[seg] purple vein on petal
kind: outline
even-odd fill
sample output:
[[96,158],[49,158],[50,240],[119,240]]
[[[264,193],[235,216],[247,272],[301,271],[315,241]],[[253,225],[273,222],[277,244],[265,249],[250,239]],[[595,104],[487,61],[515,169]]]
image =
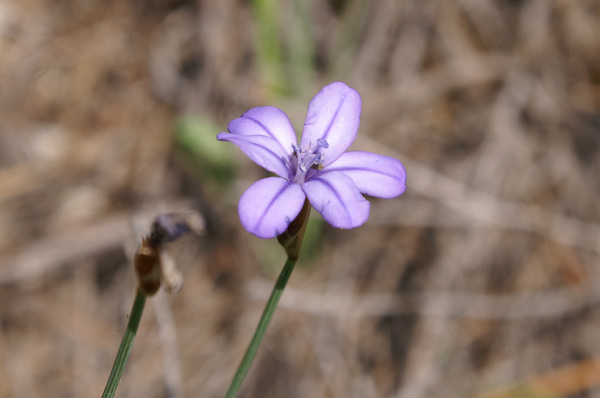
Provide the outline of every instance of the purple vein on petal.
[[254,227],[256,229],[258,228],[264,219],[267,214],[268,214],[270,209],[285,190],[289,188],[289,184],[285,184],[277,193],[271,200],[265,209],[265,210],[261,216],[258,220]]
[[305,120],[304,126],[310,126],[315,124],[317,117],[317,113],[313,113],[310,117]]
[[344,94],[341,99],[335,112],[328,126],[325,131],[325,134],[321,138],[325,141],[328,135],[333,125],[333,124],[338,116],[338,115],[347,96]]
[[355,166],[350,167],[348,166],[343,166],[341,167],[330,167],[325,169],[320,173],[324,173],[332,171],[342,171],[340,172],[349,171],[367,171],[388,176],[398,180],[403,180],[396,174],[390,173],[379,170],[381,169],[370,168],[362,166],[361,167]]
[[[239,140],[244,144],[251,145],[263,149],[267,152],[273,155],[274,158],[278,159],[284,168],[287,172],[287,175],[280,177],[289,178],[289,169],[288,165],[285,160],[281,155],[281,154],[276,152],[268,146],[251,141],[245,138],[256,137],[264,137],[260,135],[250,135],[246,136],[236,135],[231,133],[227,133],[232,135],[226,139],[226,140],[231,142],[235,144],[235,141]],[[274,170],[268,170],[274,172]]]
[[284,159],[275,152],[263,145],[255,144],[259,147],[264,149],[274,155],[283,165],[287,170],[288,168],[288,167]]
[[[270,131],[263,123],[256,119],[252,117],[244,115],[243,117],[255,123],[265,131],[270,137],[276,141],[281,145],[280,141],[279,140],[275,135],[275,134]],[[282,148],[286,153],[288,152],[288,148]]]
[[[317,180],[330,189],[338,200],[344,209],[348,220],[349,220],[350,225],[352,225],[352,217],[350,216],[350,212],[347,207],[345,202],[342,199],[340,194],[335,189],[332,184],[331,184],[327,181],[318,177],[312,178],[312,182]],[[321,208],[320,212],[324,210],[322,209]]]
[[[244,142],[255,146],[258,147],[262,148],[271,153],[277,158],[281,160],[281,156],[267,146],[253,142],[248,141],[244,140]],[[263,137],[259,135],[254,135],[252,136],[245,136],[248,137]],[[231,139],[234,140],[238,138],[239,137],[235,137]]]

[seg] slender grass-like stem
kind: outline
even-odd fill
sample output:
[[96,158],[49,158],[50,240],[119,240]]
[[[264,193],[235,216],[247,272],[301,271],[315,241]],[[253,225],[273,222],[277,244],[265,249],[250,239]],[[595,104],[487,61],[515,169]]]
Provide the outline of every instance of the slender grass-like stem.
[[125,333],[123,337],[110,375],[101,398],[110,398],[114,397],[117,387],[119,383],[128,359],[133,343],[142,315],[146,299],[146,295],[142,293],[138,288]]
[[288,258],[279,276],[261,317],[253,337],[240,364],[229,388],[225,396],[227,398],[235,398],[252,363],[256,355],[261,342],[277,306],[284,289],[289,279],[297,260],[293,260]]

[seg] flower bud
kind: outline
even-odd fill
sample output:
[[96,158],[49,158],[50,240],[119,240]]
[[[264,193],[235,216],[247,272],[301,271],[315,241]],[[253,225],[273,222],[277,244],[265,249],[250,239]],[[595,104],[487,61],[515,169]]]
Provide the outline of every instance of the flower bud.
[[158,290],[161,284],[161,263],[157,248],[151,246],[150,239],[146,237],[142,239],[141,245],[137,249],[134,260],[134,265],[139,284],[138,289],[144,294],[148,296],[154,295]]

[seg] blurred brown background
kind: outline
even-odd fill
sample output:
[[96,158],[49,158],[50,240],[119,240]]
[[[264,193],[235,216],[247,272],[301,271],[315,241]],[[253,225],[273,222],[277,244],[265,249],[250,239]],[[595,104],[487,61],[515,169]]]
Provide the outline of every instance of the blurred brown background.
[[189,237],[169,247],[185,276],[184,290],[174,297],[161,293],[148,301],[118,397],[219,397],[224,394],[249,340],[285,255],[274,241],[261,241],[242,230],[235,207],[243,190],[264,173],[231,145],[214,140],[228,121],[254,106],[275,105],[287,112],[297,129],[301,128],[309,99],[326,83],[342,79],[361,93],[363,101],[361,128],[354,147],[400,158],[408,172],[408,191],[397,200],[372,200],[372,215],[364,227],[348,231],[335,230],[314,218],[306,247],[240,397],[600,397],[600,177],[600,2],[591,0],[433,1],[402,0],[256,1],[226,0],[83,1],[5,0],[0,3],[0,397],[97,397],[101,394],[125,326],[135,287],[130,255],[153,213],[194,208],[205,215],[208,233],[202,238]]

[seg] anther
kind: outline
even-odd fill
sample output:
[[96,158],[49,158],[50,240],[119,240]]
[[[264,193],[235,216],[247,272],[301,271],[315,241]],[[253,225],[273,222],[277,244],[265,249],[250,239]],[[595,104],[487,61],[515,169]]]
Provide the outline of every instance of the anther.
[[320,138],[318,139],[317,140],[317,145],[320,147],[324,148],[328,148],[329,146],[328,142],[324,139]]

